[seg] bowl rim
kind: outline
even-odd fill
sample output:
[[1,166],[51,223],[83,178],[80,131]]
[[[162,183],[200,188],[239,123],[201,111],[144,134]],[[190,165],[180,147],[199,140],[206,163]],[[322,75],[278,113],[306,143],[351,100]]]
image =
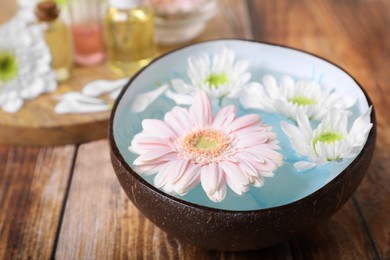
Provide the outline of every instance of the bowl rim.
[[[317,197],[317,194],[324,192],[332,187],[344,177],[362,158],[368,148],[369,141],[373,138],[375,139],[376,131],[376,118],[374,105],[372,101],[365,90],[357,80],[353,76],[340,66],[316,54],[303,50],[294,47],[290,47],[286,45],[248,39],[234,38],[223,38],[219,39],[214,39],[186,45],[163,54],[155,58],[146,66],[132,76],[123,88],[115,101],[114,105],[110,114],[108,137],[110,145],[111,151],[124,169],[130,173],[139,182],[148,189],[158,194],[183,206],[200,210],[205,210],[210,212],[229,214],[249,214],[265,212],[272,210],[294,209],[296,203],[313,198]],[[320,188],[306,196],[286,204],[262,209],[242,210],[231,210],[215,208],[194,203],[173,196],[157,188],[148,182],[141,176],[133,170],[123,157],[119,150],[114,137],[114,119],[117,108],[123,96],[134,80],[146,69],[152,64],[161,59],[171,54],[193,46],[208,43],[217,42],[219,41],[239,41],[251,43],[256,43],[293,50],[310,55],[326,62],[338,68],[352,79],[362,91],[366,99],[368,106],[372,106],[372,109],[370,119],[373,125],[367,138],[366,142],[358,155],[348,166],[329,182]]]

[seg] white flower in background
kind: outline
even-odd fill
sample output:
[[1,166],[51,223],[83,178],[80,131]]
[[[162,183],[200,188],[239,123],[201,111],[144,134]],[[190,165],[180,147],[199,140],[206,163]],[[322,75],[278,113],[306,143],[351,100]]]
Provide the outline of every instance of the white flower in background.
[[330,108],[335,108],[341,110],[349,109],[354,104],[356,100],[351,98],[343,97],[336,93],[322,88],[316,81],[306,81],[302,80],[295,82],[291,77],[285,76],[281,79],[279,87],[274,76],[266,75],[263,79],[264,88],[253,85],[246,89],[245,93],[240,98],[241,104],[246,108],[253,108],[265,110],[265,111],[279,113],[295,120],[298,113],[300,112],[304,114],[311,120],[320,120],[324,118]]
[[19,8],[17,13],[16,15],[16,19],[22,20],[27,24],[36,22],[37,19],[34,13],[34,10],[38,1],[39,0],[17,0]]
[[51,56],[48,48],[45,42],[41,32],[38,27],[31,26],[27,27],[24,21],[18,19],[14,19],[0,27],[0,108],[7,112],[14,113],[18,111],[23,104],[23,100],[35,98],[43,92],[52,91],[56,89],[57,85],[55,78],[50,66]]
[[199,90],[206,92],[211,99],[219,99],[221,103],[223,98],[237,98],[242,91],[249,85],[254,83],[248,83],[252,75],[247,71],[249,64],[248,60],[244,60],[244,59],[236,61],[234,51],[228,48],[223,48],[212,57],[204,53],[196,57],[191,55],[188,59],[188,69],[187,73],[192,83],[189,84],[180,79],[175,79],[171,81],[174,91],[167,91],[166,95],[178,104],[191,104],[192,98]]
[[289,138],[292,148],[300,155],[308,157],[310,161],[300,161],[295,163],[294,167],[299,170],[304,170],[309,169],[317,165],[321,165],[330,161],[337,161],[346,158],[351,158],[357,155],[363,147],[366,141],[371,128],[370,117],[372,106],[366,112],[355,120],[350,130],[347,130],[348,120],[348,112],[331,109],[327,115],[320,123],[317,128],[313,130],[310,124],[308,116],[298,110],[297,118],[298,127],[282,120],[281,125],[282,129]]

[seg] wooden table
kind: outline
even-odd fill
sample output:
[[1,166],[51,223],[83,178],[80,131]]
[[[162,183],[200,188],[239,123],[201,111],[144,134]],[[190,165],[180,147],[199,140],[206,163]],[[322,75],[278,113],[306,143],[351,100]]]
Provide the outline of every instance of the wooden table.
[[375,104],[378,121],[378,136],[375,154],[367,175],[354,195],[339,212],[330,219],[296,238],[274,247],[258,251],[238,253],[205,251],[170,237],[142,216],[126,197],[114,174],[110,161],[107,139],[88,143],[52,147],[24,146],[0,146],[0,259],[46,259],[52,257],[59,259],[136,259],[141,258],[182,259],[242,259],[246,258],[283,259],[390,259],[390,65],[390,0],[346,0],[342,1],[322,0],[284,0],[262,1],[222,0],[220,13],[214,18],[207,29],[197,40],[213,38],[217,36],[248,38],[296,47],[319,55],[341,66],[352,74],[366,90]]

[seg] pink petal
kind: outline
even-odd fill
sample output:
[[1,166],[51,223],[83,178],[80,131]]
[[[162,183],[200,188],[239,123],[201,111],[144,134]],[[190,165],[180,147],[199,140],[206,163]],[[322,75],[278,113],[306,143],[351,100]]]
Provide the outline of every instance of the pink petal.
[[257,170],[257,172],[262,174],[262,176],[264,172],[271,172],[277,169],[277,164],[274,162],[270,160],[265,160],[264,163],[252,162],[251,163]]
[[250,181],[251,185],[255,186],[256,187],[260,187],[264,185],[264,180],[263,176],[259,175],[257,176],[251,176]]
[[253,114],[249,114],[235,119],[232,124],[230,128],[231,131],[236,131],[239,129],[245,128],[261,122],[261,118],[259,115]]
[[156,175],[154,179],[154,184],[157,188],[161,188],[165,186],[170,181],[172,174],[172,166],[171,168],[172,162],[167,162],[169,163],[164,164],[162,168],[160,170]]
[[179,179],[178,179],[174,185],[174,189],[176,193],[180,194],[184,194],[186,193],[193,188],[200,182],[201,166],[199,165],[191,164],[191,162],[188,166],[186,172],[185,170]]
[[246,150],[242,151],[236,156],[239,158],[243,160],[247,160],[253,162],[264,163],[265,161],[263,157],[259,156],[259,154],[255,153],[249,152]]
[[[142,122],[142,126],[144,131],[148,133],[151,133],[156,136],[161,137],[176,137],[176,135],[172,128],[165,123],[164,121],[156,119],[144,119]],[[156,129],[159,129],[159,131],[156,131]]]
[[263,146],[255,146],[247,149],[247,152],[260,156],[260,157],[268,159],[276,162],[281,161],[283,160],[283,156],[275,150],[267,148]]
[[201,183],[204,190],[208,195],[212,195],[218,190],[222,187],[225,182],[224,174],[223,173],[219,166],[215,163],[210,164],[202,167],[201,172]]
[[189,110],[191,118],[196,126],[201,127],[207,126],[211,124],[212,116],[211,102],[206,93],[202,91],[199,91],[196,95],[193,103]]
[[142,174],[147,176],[155,174],[159,172],[163,165],[164,164],[152,164],[148,165],[142,165],[137,167],[137,170]]
[[249,135],[262,133],[263,135],[267,132],[264,131],[264,127],[263,127],[259,125],[255,125],[253,126],[236,130],[236,131],[232,133],[236,136]]
[[247,175],[256,176],[258,175],[256,170],[255,167],[245,160],[239,159],[237,159],[239,163],[239,166]]
[[[191,118],[187,110],[180,107],[174,107],[170,112],[166,113],[164,117],[164,121],[175,131],[177,135],[181,136],[184,132],[188,131],[192,126]],[[157,127],[153,130],[156,131]]]
[[215,202],[221,202],[226,197],[227,191],[226,185],[224,181],[223,184],[221,188],[213,193],[212,195],[207,194],[210,200],[214,201]]
[[148,150],[157,149],[161,149],[165,148],[166,149],[170,149],[170,143],[169,139],[165,138],[158,137],[145,135],[144,133],[140,133],[135,136],[134,137],[131,143],[134,149]]
[[235,117],[235,107],[233,106],[226,106],[219,110],[214,119],[212,125],[215,128],[219,129],[223,129],[229,126],[233,121]]
[[244,148],[259,145],[266,143],[268,141],[268,137],[265,136],[258,133],[257,134],[253,134],[245,136],[241,136],[238,140],[236,148]]
[[173,183],[177,182],[181,177],[187,169],[187,168],[189,161],[190,160],[184,159],[177,161],[175,166],[174,169],[175,173],[175,177],[172,180]]
[[261,175],[265,177],[274,177],[274,173],[271,171],[261,171]]
[[175,153],[170,149],[156,149],[149,151],[145,154],[141,154],[133,163],[135,165],[140,165],[147,164],[148,161],[155,160],[165,155],[172,153]]
[[242,172],[235,164],[225,161],[218,164],[222,167],[222,168],[225,174],[226,181],[230,188],[236,193],[240,195],[246,192],[248,189],[247,184],[248,186],[249,182],[248,178],[245,173]]
[[161,188],[165,191],[169,193],[175,193],[174,187],[175,181],[175,180],[179,179],[181,175],[182,175],[188,161],[178,160],[174,161],[170,161],[166,163],[162,166],[160,170],[157,174],[154,179],[154,183],[157,188]]

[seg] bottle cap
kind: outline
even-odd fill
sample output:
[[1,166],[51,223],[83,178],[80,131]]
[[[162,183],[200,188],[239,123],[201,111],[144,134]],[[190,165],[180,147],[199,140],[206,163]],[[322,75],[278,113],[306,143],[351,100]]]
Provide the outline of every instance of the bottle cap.
[[110,5],[113,7],[120,9],[129,9],[140,5],[140,0],[109,0]]
[[51,1],[46,1],[38,3],[35,9],[35,14],[40,21],[52,21],[56,19],[59,15],[60,11],[57,6],[55,2]]

